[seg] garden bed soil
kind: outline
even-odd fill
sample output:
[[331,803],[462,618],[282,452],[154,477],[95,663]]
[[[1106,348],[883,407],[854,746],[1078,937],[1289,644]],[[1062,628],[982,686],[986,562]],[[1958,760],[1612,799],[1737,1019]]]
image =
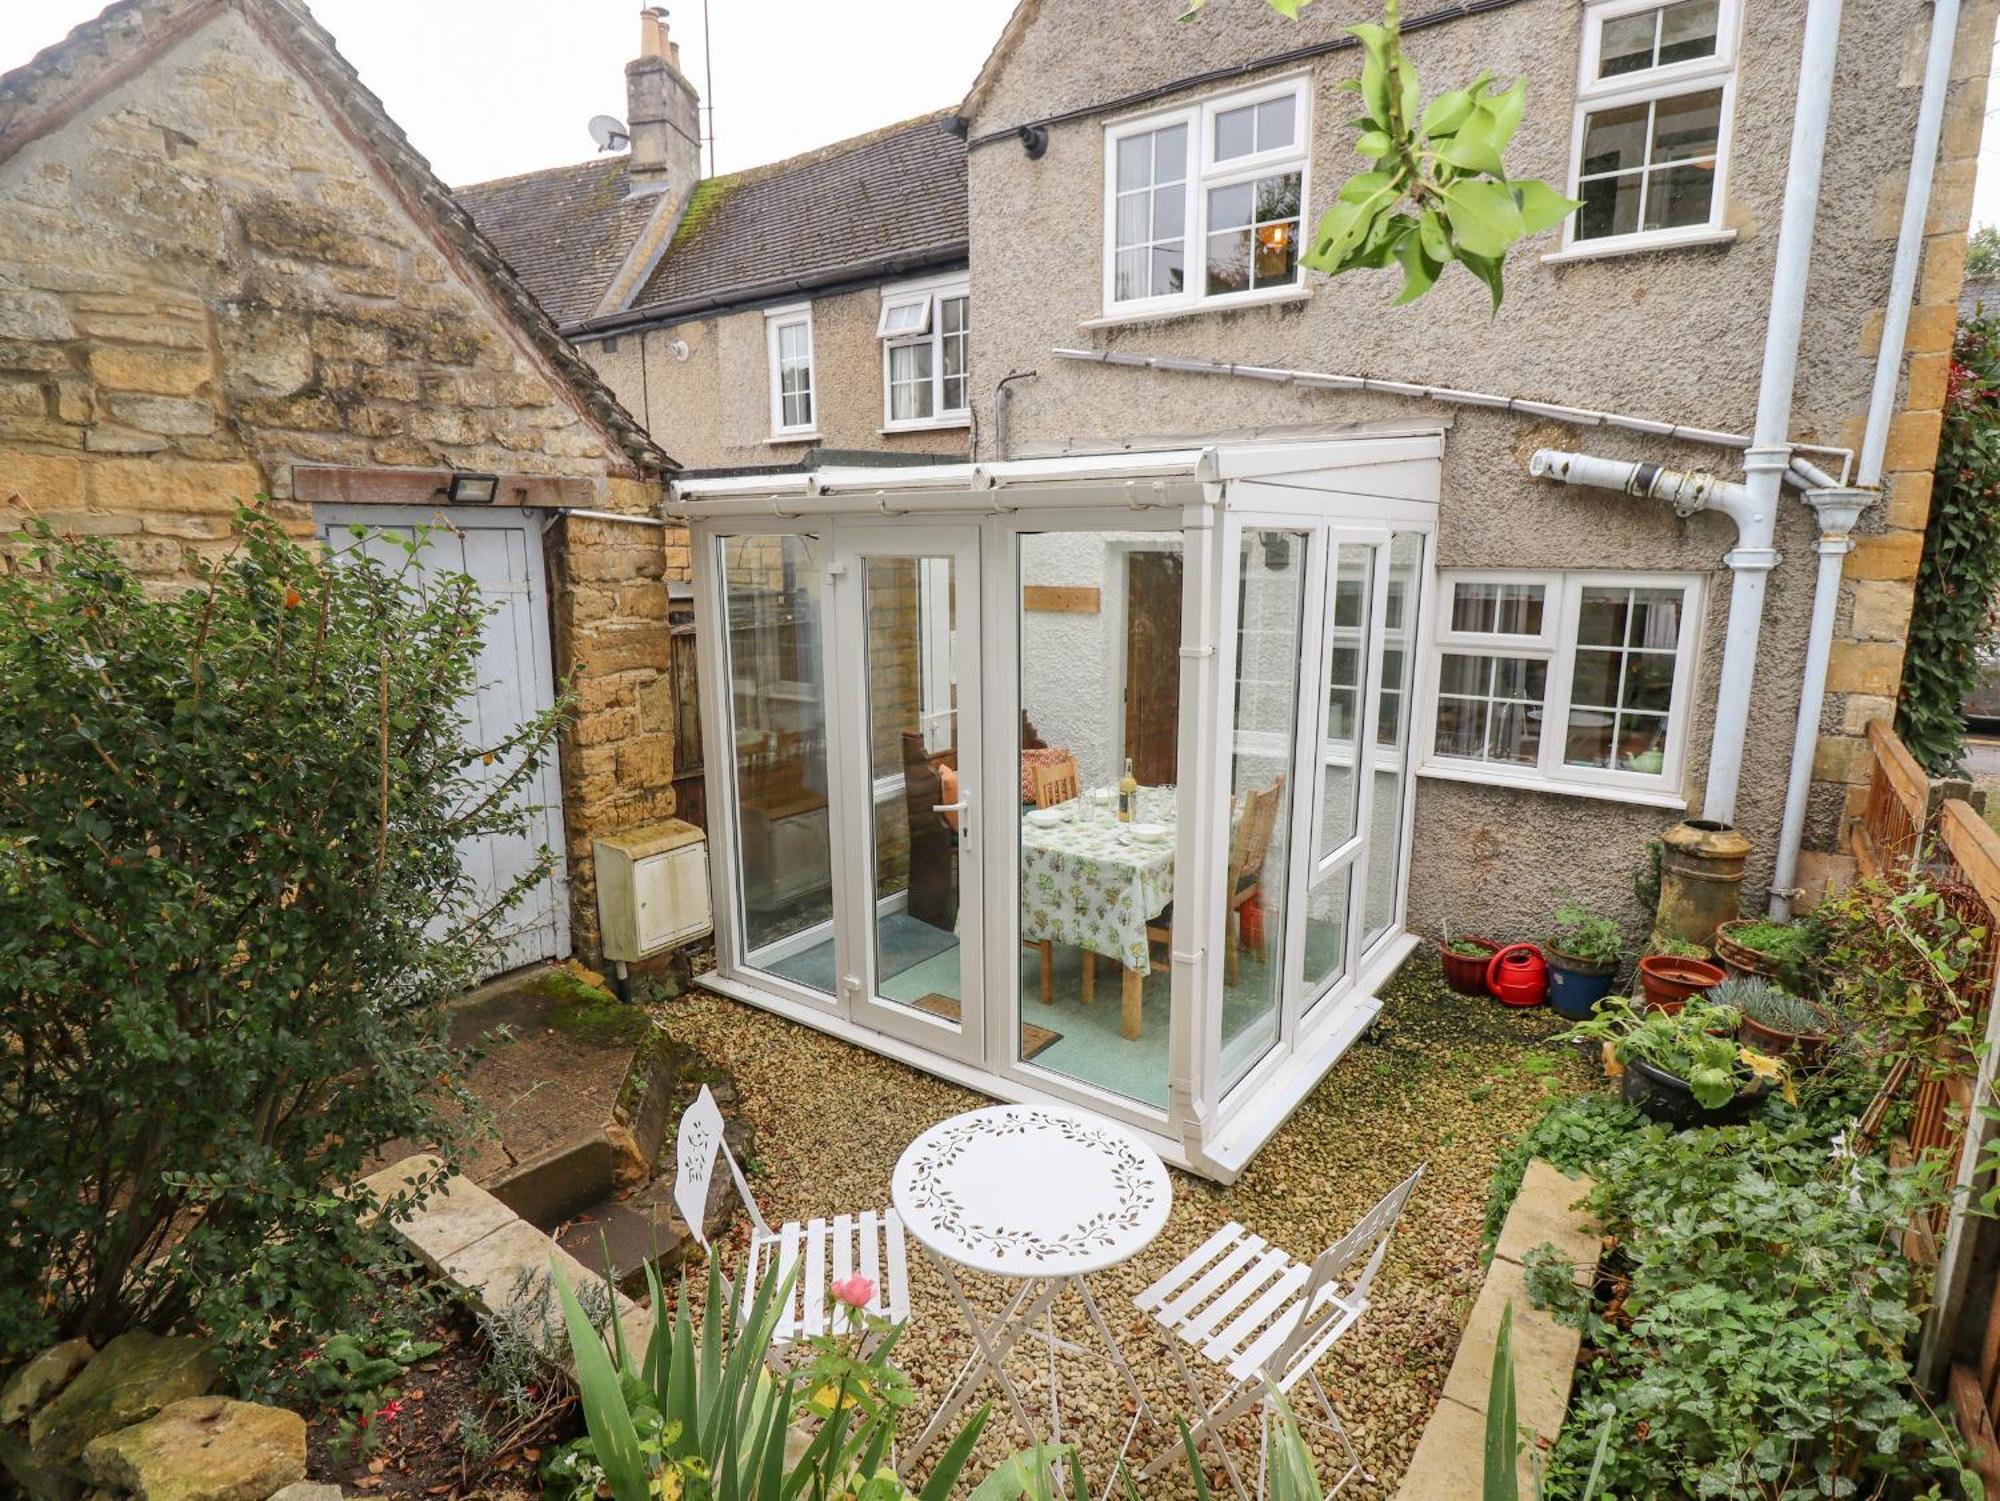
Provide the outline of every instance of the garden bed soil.
[[[582,1431],[581,1415],[572,1396],[556,1387],[545,1392],[550,1407],[545,1420],[522,1431],[505,1416],[482,1384],[487,1367],[485,1346],[470,1312],[451,1309],[418,1329],[420,1337],[442,1343],[440,1351],[408,1368],[398,1387],[401,1409],[380,1431],[383,1437],[373,1453],[356,1459],[341,1453],[341,1408],[303,1409],[308,1422],[308,1475],[315,1481],[339,1484],[347,1494],[386,1499],[483,1497],[498,1501],[540,1496],[539,1464],[547,1452]],[[477,1415],[499,1439],[483,1452],[477,1440],[468,1447],[460,1428],[468,1415]]]
[[[1546,1011],[1516,1011],[1451,993],[1428,947],[1387,986],[1379,1018],[1227,1189],[1176,1171],[1172,1211],[1162,1236],[1138,1258],[1091,1281],[1150,1402],[1165,1415],[1184,1411],[1188,1399],[1171,1361],[1130,1299],[1229,1218],[1304,1259],[1326,1248],[1417,1162],[1429,1166],[1395,1236],[1367,1318],[1317,1367],[1375,1484],[1356,1476],[1341,1496],[1391,1496],[1445,1384],[1463,1323],[1484,1280],[1481,1240],[1489,1181],[1498,1159],[1554,1096],[1590,1086],[1594,1073],[1579,1056],[1544,1045],[1565,1023]],[[742,1004],[697,990],[655,1009],[672,1031],[737,1077],[742,1112],[757,1132],[750,1179],[768,1221],[887,1204],[891,1171],[905,1144],[938,1119],[991,1103],[984,1097]],[[929,1413],[972,1344],[936,1271],[916,1253],[910,1259],[913,1319],[897,1350],[915,1388],[915,1413]],[[1120,1451],[1131,1401],[1103,1361],[1060,1357],[1064,1438],[1077,1438],[1095,1476]],[[1023,1442],[1008,1421],[994,1420],[979,1443],[966,1473],[983,1477]],[[1047,1352],[1039,1348],[1009,1364],[1028,1402],[1046,1404]],[[1252,1418],[1230,1430],[1232,1445],[1254,1473],[1258,1424]],[[1148,1499],[1192,1494],[1184,1473],[1174,1466],[1147,1487]],[[967,1293],[989,1318],[997,1313],[1004,1287],[977,1283]],[[1340,1473],[1324,1437],[1309,1433],[1324,1481]],[[1172,1429],[1138,1436],[1135,1454],[1176,1441]],[[740,1225],[722,1249],[732,1262],[742,1249]],[[909,1478],[928,1474],[928,1456]]]

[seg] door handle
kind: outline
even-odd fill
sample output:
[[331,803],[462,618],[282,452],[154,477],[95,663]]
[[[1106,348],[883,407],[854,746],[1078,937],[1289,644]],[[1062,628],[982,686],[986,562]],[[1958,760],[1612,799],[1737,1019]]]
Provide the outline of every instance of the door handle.
[[931,811],[941,815],[949,813],[957,815],[957,837],[962,846],[969,846],[971,839],[971,803],[969,799],[962,797],[952,804],[932,805]]

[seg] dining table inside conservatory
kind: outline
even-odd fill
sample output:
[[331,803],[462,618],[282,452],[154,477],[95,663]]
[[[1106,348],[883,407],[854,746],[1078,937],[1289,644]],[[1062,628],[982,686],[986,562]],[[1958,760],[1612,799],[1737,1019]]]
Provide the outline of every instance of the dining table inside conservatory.
[[1021,844],[1021,929],[1024,942],[1052,941],[1082,950],[1082,996],[1086,1004],[1093,999],[1096,956],[1119,962],[1122,972],[1121,1035],[1131,1041],[1141,1037],[1143,983],[1152,970],[1152,943],[1147,930],[1172,902],[1177,824],[1177,792],[1173,786],[1141,786],[1132,820],[1120,821],[1111,789],[1095,789],[1049,808],[1023,813]]
[[[892,1200],[905,1230],[926,1252],[965,1319],[975,1345],[911,1452],[921,1458],[987,1379],[998,1389],[1027,1436],[1060,1444],[1061,1412],[1055,1353],[1098,1354],[1110,1364],[1135,1402],[1118,1460],[1122,1461],[1148,1405],[1086,1278],[1140,1254],[1163,1230],[1172,1204],[1172,1184],[1159,1155],[1127,1128],[1086,1111],[1051,1105],[1022,1104],[981,1108],[938,1122],[916,1138],[901,1155],[892,1175]],[[1050,1354],[1047,1426],[1037,1424],[1004,1362],[1023,1338],[1044,1343]],[[1017,1283],[997,1317],[986,1318],[965,1292],[964,1273],[981,1274]],[[1056,1312],[1067,1292],[1074,1300],[1101,1346],[1097,1351],[1057,1334]]]

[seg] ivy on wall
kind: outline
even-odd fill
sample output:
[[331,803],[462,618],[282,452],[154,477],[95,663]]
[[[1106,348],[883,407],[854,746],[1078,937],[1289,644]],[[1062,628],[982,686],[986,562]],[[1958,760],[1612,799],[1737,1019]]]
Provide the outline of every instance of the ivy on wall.
[[1981,657],[2000,641],[1994,603],[2000,584],[2000,318],[1975,316],[1960,324],[1952,356],[1929,524],[1917,577],[1904,666],[1896,731],[1917,760],[1934,776],[1960,771],[1963,753],[1962,704],[1980,677]]

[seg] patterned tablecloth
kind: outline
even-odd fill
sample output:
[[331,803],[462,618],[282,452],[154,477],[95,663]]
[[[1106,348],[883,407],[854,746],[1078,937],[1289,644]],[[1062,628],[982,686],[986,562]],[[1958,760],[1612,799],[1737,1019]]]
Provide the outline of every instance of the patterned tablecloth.
[[[1168,907],[1173,895],[1174,837],[1156,845],[1129,839],[1111,810],[1095,806],[1087,797],[1057,806],[1071,815],[1065,822],[1046,827],[1022,823],[1022,932],[1029,941],[1049,939],[1110,957],[1142,975],[1152,972],[1145,924]],[[1176,794],[1172,787],[1141,787],[1137,820],[1176,828]]]

